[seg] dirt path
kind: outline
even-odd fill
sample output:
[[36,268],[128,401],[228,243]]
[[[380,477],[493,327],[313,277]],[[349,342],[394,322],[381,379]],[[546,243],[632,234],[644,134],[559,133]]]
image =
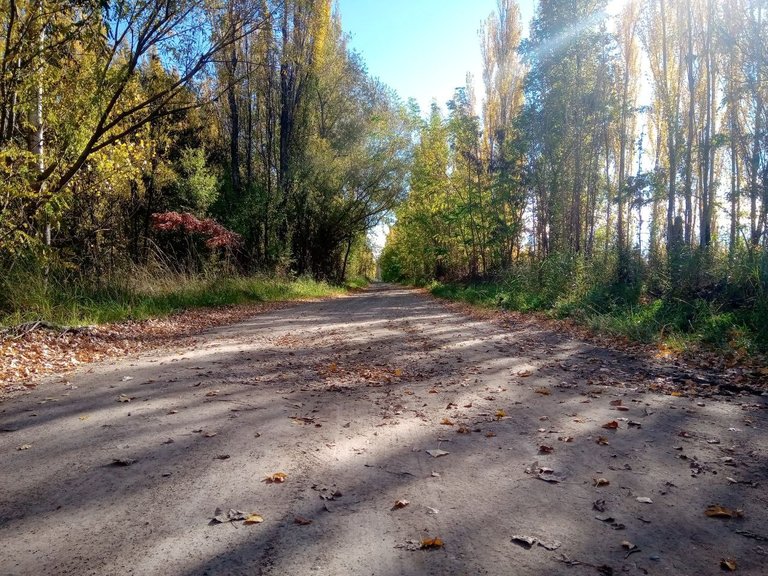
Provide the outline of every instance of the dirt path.
[[[384,286],[345,298],[304,304],[259,315],[246,322],[211,330],[172,353],[155,353],[88,368],[65,378],[48,379],[33,391],[0,403],[0,574],[274,575],[567,574],[718,574],[722,558],[735,560],[738,574],[765,574],[768,546],[766,398],[752,395],[703,398],[663,395],[664,370],[527,323],[507,326],[466,317],[417,292]],[[259,514],[265,521],[247,526],[241,520],[209,524],[218,507],[223,521],[229,509]],[[741,518],[708,518],[704,511],[713,504],[744,511]],[[441,549],[413,549],[432,537],[443,540]],[[539,539],[529,550],[512,540],[515,535]],[[266,483],[263,478],[280,471],[288,476],[284,482]],[[393,510],[396,500],[408,500],[408,506]]]

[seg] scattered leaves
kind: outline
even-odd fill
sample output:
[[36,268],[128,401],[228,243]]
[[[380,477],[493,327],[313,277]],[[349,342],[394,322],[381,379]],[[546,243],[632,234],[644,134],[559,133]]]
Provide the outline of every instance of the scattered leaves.
[[281,483],[285,482],[288,476],[285,472],[277,472],[267,476],[264,480],[264,482],[269,483]]

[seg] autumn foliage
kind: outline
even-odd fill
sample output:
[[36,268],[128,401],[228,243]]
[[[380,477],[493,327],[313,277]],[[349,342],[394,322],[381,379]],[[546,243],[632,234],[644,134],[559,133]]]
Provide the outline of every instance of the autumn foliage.
[[152,228],[159,231],[177,231],[191,235],[198,235],[204,237],[206,246],[211,249],[220,248],[235,248],[241,245],[242,241],[241,237],[210,218],[200,219],[187,212],[181,213],[172,211],[152,214]]

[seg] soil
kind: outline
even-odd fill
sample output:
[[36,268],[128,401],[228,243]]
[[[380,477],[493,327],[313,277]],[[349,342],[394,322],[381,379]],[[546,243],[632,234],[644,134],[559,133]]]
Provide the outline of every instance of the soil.
[[768,555],[768,474],[767,395],[732,383],[728,373],[687,371],[666,361],[598,345],[551,324],[512,315],[495,320],[470,315],[413,290],[381,285],[347,297],[267,310],[242,321],[174,339],[173,345],[123,354],[18,388],[0,402],[0,574],[122,575],[309,574],[325,575],[564,574],[692,575],[721,573],[764,574]]

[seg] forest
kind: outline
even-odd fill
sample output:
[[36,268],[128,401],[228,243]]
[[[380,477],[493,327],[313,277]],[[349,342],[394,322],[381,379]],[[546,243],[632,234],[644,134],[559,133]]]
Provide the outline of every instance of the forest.
[[628,0],[612,22],[605,17],[605,0],[540,1],[527,38],[523,39],[519,8],[514,1],[504,0],[481,28],[484,94],[475,94],[470,78],[449,103],[447,115],[435,106],[418,128],[408,198],[400,206],[381,261],[384,277],[424,283],[439,280],[432,290],[438,294],[520,310],[547,310],[584,319],[598,329],[650,341],[663,334],[728,346],[738,354],[768,346],[768,234],[768,110],[768,26],[765,21],[768,4],[762,0]]
[[[552,310],[640,340],[684,333],[746,354],[768,348],[768,73],[768,3],[764,0],[626,0],[616,18],[605,15],[607,0],[540,0],[525,39],[519,7],[513,0],[502,0],[479,30],[483,92],[476,95],[471,77],[446,105],[422,112],[369,73],[361,56],[348,47],[341,16],[329,0],[129,0],[1,0],[0,53],[0,313],[17,321],[43,316],[58,304],[68,307],[132,292],[154,281],[251,276],[309,277],[333,283],[376,275],[377,264],[383,279],[431,286],[435,293],[517,310]],[[391,227],[378,263],[372,249],[369,232],[383,221]]]

